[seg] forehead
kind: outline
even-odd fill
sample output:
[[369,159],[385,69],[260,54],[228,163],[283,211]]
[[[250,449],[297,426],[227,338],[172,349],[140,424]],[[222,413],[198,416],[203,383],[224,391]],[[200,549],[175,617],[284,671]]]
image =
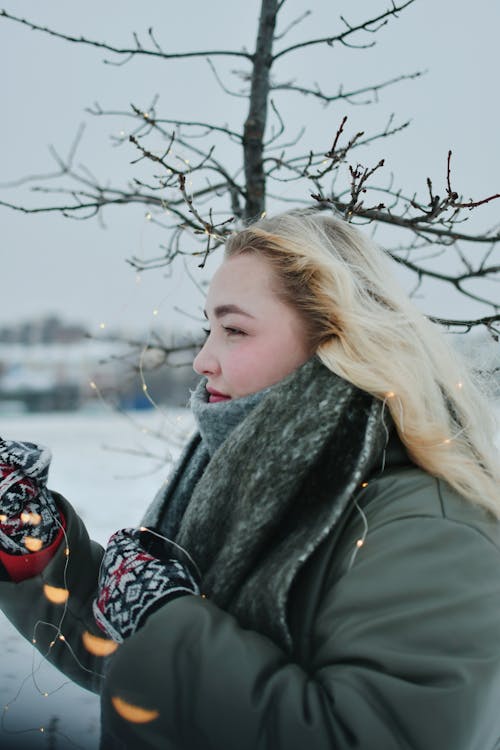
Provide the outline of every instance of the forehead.
[[268,296],[274,296],[273,288],[274,274],[266,260],[253,253],[245,253],[240,255],[227,258],[221,264],[212,279],[207,297],[207,303],[212,306],[216,304],[232,302],[240,302],[246,299],[261,298]]

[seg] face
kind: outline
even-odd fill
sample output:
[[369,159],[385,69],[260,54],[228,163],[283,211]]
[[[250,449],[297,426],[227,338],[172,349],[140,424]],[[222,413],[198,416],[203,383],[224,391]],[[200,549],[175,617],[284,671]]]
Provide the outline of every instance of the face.
[[305,362],[313,354],[309,349],[304,325],[298,313],[279,299],[273,288],[274,274],[267,261],[252,253],[229,257],[223,262],[212,279],[206,301],[206,315],[210,328],[206,342],[193,363],[194,370],[208,379],[207,386],[210,403],[238,398],[253,393],[278,382]]

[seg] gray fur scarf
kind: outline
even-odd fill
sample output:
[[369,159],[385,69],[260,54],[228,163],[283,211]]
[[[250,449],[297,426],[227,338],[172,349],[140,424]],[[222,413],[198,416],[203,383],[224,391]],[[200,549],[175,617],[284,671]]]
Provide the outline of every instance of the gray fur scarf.
[[356,491],[380,461],[389,434],[382,402],[337,376],[314,357],[265,394],[255,407],[235,428],[211,458],[195,488],[181,522],[176,541],[190,552],[202,572],[201,590],[218,606],[236,616],[242,626],[251,628],[268,636],[290,651],[292,644],[286,617],[287,596],[298,570],[333,529],[346,509],[350,507]]

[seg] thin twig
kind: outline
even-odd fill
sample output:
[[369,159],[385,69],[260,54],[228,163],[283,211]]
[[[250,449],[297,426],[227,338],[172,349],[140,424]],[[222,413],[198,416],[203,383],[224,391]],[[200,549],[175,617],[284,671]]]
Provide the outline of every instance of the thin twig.
[[82,36],[74,36],[58,32],[50,28],[36,24],[23,18],[17,17],[2,9],[0,16],[23,25],[32,30],[42,32],[51,36],[57,38],[77,44],[81,44],[91,46],[111,52],[115,54],[131,57],[137,55],[142,55],[167,59],[173,59],[220,56],[244,58],[252,61],[252,55],[247,52],[231,50],[212,50],[172,53],[166,53],[159,50],[155,43],[155,49],[144,49],[139,42],[136,33],[134,37],[136,43],[136,47],[118,47],[107,43],[89,39]]

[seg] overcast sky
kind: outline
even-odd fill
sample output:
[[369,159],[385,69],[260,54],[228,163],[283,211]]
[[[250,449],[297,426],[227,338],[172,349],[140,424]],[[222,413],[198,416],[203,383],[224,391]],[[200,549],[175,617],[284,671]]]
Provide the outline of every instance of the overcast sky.
[[[374,37],[378,44],[370,50],[320,49],[291,55],[276,72],[276,78],[310,85],[317,80],[325,91],[364,85],[425,69],[425,77],[397,85],[381,93],[379,103],[368,107],[337,106],[322,110],[309,100],[286,92],[275,97],[292,136],[305,124],[304,150],[328,148],[342,115],[349,115],[349,128],[373,132],[382,129],[391,113],[413,123],[405,132],[359,155],[371,165],[383,155],[398,184],[408,191],[419,189],[424,196],[425,178],[430,175],[436,187],[444,185],[447,149],[453,149],[455,188],[475,199],[500,190],[498,70],[498,30],[500,26],[500,3],[484,0],[472,4],[461,0],[418,0]],[[165,117],[206,119],[240,129],[247,103],[222,94],[204,60],[170,62],[139,58],[122,67],[103,65],[103,53],[93,48],[72,45],[26,29],[0,17],[0,64],[2,71],[2,111],[0,147],[0,182],[5,183],[29,174],[50,172],[55,168],[47,149],[51,143],[65,155],[81,122],[87,125],[77,160],[105,181],[119,183],[138,174],[130,164],[136,154],[130,144],[115,149],[109,136],[131,128],[127,118],[93,118],[83,111],[95,101],[112,110],[127,110],[131,102],[146,109],[156,93],[159,97],[158,111]],[[174,312],[175,305],[194,315],[204,302],[180,266],[172,275],[160,270],[141,275],[140,283],[125,258],[156,256],[162,237],[147,219],[144,207],[112,207],[104,213],[105,229],[96,220],[74,221],[54,214],[26,216],[1,207],[1,288],[0,325],[54,312],[70,321],[82,321],[97,331],[101,323],[145,329],[155,319],[168,326],[190,321]],[[146,29],[152,26],[165,49],[253,48],[259,2],[193,1],[189,3],[124,0],[119,2],[51,0],[5,0],[6,11],[64,32],[129,46],[133,30],[146,41]],[[353,22],[375,15],[389,5],[388,0],[360,0],[356,3],[319,0],[308,5],[298,0],[288,0],[281,17],[284,25],[310,6],[314,13],[288,36],[290,42],[339,30],[341,13]],[[484,314],[480,306],[471,305],[434,283],[417,302],[426,313],[450,316]],[[2,187],[0,199],[35,206],[45,199],[25,188]],[[500,221],[499,203],[478,210],[467,229],[482,230]],[[228,71],[245,66],[233,61],[217,63],[228,84],[236,88],[241,84]]]

